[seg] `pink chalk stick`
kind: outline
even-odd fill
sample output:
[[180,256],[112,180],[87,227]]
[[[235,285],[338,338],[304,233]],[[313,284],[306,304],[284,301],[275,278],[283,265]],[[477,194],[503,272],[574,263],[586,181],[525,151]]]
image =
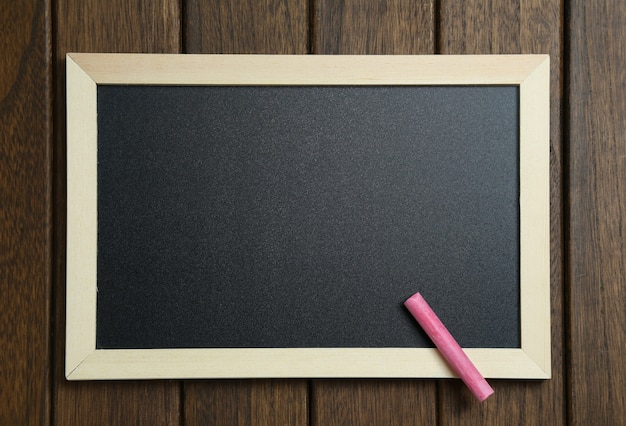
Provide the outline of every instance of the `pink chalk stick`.
[[477,399],[482,402],[494,393],[493,390],[443,324],[439,319],[431,308],[420,294],[416,293],[403,303],[406,307],[415,318],[431,339],[448,363],[468,387]]

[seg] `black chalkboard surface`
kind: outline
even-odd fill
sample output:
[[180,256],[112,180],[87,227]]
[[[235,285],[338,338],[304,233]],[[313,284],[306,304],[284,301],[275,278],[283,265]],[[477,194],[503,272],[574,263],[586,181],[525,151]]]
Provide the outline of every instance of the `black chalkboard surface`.
[[415,293],[422,294],[486,378],[546,378],[550,376],[549,223],[549,57],[542,55],[438,56],[336,56],[71,54],[67,55],[67,206],[66,377],[71,380],[102,379],[304,377],[451,377],[455,376],[402,303]]
[[97,348],[274,347],[430,347],[430,343],[401,303],[418,289],[428,298],[450,330],[464,347],[519,347],[519,89],[511,86],[392,87],[238,87],[106,86],[98,87],[98,287]]

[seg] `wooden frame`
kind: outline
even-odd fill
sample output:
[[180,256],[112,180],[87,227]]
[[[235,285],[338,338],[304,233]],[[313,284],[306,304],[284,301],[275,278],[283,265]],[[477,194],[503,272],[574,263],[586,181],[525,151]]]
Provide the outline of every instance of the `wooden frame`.
[[520,239],[521,349],[466,349],[467,353],[487,378],[549,378],[551,373],[550,337],[549,196],[549,59],[547,55],[425,56],[316,56],[83,54],[67,54],[68,181],[67,186],[67,303],[66,377],[70,380],[101,379],[211,378],[260,377],[455,377],[435,349],[415,348],[320,348],[96,350],[97,172],[97,86],[106,84],[229,85],[520,85]]

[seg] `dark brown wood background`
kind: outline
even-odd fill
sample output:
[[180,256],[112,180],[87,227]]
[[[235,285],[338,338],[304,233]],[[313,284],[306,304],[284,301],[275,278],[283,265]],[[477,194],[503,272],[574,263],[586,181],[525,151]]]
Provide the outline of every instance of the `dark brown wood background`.
[[[626,3],[621,0],[522,0],[187,0],[0,0],[0,425],[53,424],[227,425],[231,424],[358,425],[467,424],[626,425]],[[459,380],[309,380],[151,381],[67,383],[64,379],[65,121],[65,52],[121,52],[329,54],[415,54],[550,53],[552,61],[551,152],[552,223],[551,227],[553,378],[547,381],[490,381],[497,393],[483,404],[477,404]]]

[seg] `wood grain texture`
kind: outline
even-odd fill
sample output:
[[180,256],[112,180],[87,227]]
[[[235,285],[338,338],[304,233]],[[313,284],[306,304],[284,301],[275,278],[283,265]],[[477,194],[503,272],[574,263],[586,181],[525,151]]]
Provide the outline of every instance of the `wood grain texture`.
[[[471,0],[467,1],[447,0],[440,0],[438,15],[439,16],[438,53],[447,54],[512,54],[521,53],[520,26],[520,2],[513,0]],[[548,53],[546,52],[533,52],[537,53]]]
[[[432,54],[435,49],[434,28],[434,0],[424,0],[411,2],[376,0],[319,0],[314,3],[312,45],[312,52],[318,54]],[[435,381],[411,380],[402,381],[398,380],[379,381],[361,380],[313,380],[311,388],[311,423],[315,425],[354,424],[372,425],[385,424],[436,424],[436,410],[437,386]]]
[[312,54],[425,54],[434,53],[434,0],[402,1],[371,0],[320,0],[315,2],[313,21]]
[[[215,1],[187,0],[185,10],[185,53],[231,53],[302,54],[308,52],[309,36],[308,31],[309,11],[308,2],[296,0],[242,0],[238,1],[220,0]],[[185,423],[192,425],[227,425],[236,424],[275,425],[308,425],[308,384],[306,380],[234,380],[230,381],[200,381],[186,382],[184,386],[184,409]]]
[[308,2],[289,0],[242,0],[238,1],[224,0],[203,1],[199,0],[188,0],[186,4],[186,12],[185,16],[186,28],[185,35],[186,53],[262,53],[301,54],[308,52]]
[[180,424],[181,417],[179,387],[177,382],[162,381],[104,382],[61,383],[64,379],[57,379],[57,392],[56,409],[54,419],[56,425],[127,425],[131,424],[160,425],[175,425]]
[[185,424],[192,425],[304,425],[308,424],[308,395],[303,380],[220,380],[218,381],[187,382],[185,397]]
[[65,292],[65,205],[66,201],[65,116],[65,54],[72,51],[97,52],[138,52],[179,53],[181,43],[179,0],[143,0],[102,2],[95,0],[61,0],[56,3],[55,15],[56,21],[55,60],[56,80],[55,127],[55,268],[56,312],[54,414],[56,424],[123,424],[128,423],[157,424],[178,424],[180,417],[180,384],[176,382],[133,382],[119,383],[111,382],[71,383],[64,380]]
[[569,352],[570,356],[569,381],[571,406],[569,420],[572,425],[602,424],[611,425],[626,424],[626,309],[626,69],[626,3],[616,0],[589,2],[578,0],[570,3],[569,28],[569,103],[569,186],[570,230],[568,242],[570,291],[569,296]]
[[313,382],[311,397],[311,425],[316,426],[351,425],[433,425],[437,423],[437,414],[435,409],[437,402],[434,381],[412,380],[317,380]]
[[513,1],[475,0],[460,2],[444,0],[440,2],[440,30],[438,38],[440,54],[548,53],[551,57],[550,161],[551,213],[550,235],[551,275],[551,301],[552,379],[543,382],[501,381],[491,381],[496,394],[482,404],[478,405],[460,382],[449,382],[441,387],[440,405],[441,424],[508,424],[513,420],[519,424],[564,424],[566,420],[564,405],[563,318],[562,179],[562,150],[561,123],[562,82],[561,78],[562,62],[562,47],[561,42],[562,18],[560,1],[546,1],[533,0],[521,3]]
[[50,304],[52,237],[51,224],[51,132],[52,126],[50,56],[50,3],[46,0],[29,0],[21,2],[3,2],[0,11],[0,424],[7,425],[49,424],[50,415],[50,374],[49,367],[50,345]]

